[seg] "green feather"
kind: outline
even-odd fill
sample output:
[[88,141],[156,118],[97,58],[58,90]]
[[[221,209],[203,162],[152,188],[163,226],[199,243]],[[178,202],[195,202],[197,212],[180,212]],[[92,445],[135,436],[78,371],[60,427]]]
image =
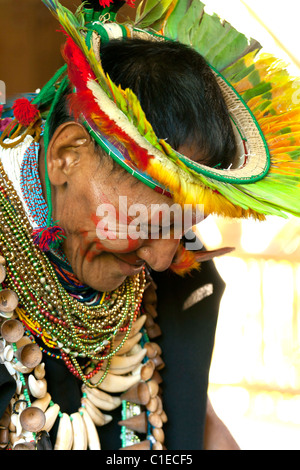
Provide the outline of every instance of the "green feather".
[[58,20],[67,34],[72,38],[75,43],[81,50],[88,61],[99,83],[107,95],[111,97],[109,88],[105,74],[92,49],[87,47],[84,36],[82,33],[84,29],[84,17],[82,9],[79,7],[76,12],[77,16],[60,4],[59,0],[42,0],[44,4],[48,7],[53,14]]
[[199,27],[196,28],[191,37],[191,41],[199,53],[205,56],[206,60],[212,63],[212,59],[218,52],[220,48],[220,44],[223,44],[223,38],[226,34],[230,28],[230,24],[226,23],[224,25],[220,22],[220,18],[216,15],[211,16],[205,13],[204,13]]
[[241,95],[246,102],[255,97],[264,94],[262,93],[266,93],[271,90],[272,90],[272,84],[269,82],[262,82],[253,88],[248,90]]
[[191,4],[183,18],[179,21],[177,29],[177,36],[176,38],[178,41],[191,46],[191,37],[193,34],[194,29],[198,27],[199,23],[201,20],[204,8],[204,4],[198,0],[193,0]]
[[[222,71],[222,75],[229,81],[232,83],[235,83],[246,76],[249,72],[249,71],[253,71],[255,69],[255,65],[253,64],[247,67],[244,56],[239,59],[233,64],[226,68]],[[252,52],[253,56],[253,60],[259,51],[259,47]]]
[[212,64],[216,69],[221,70],[227,67],[248,50],[249,43],[247,38],[242,34],[238,32],[233,28],[231,28],[223,39],[224,43],[224,46],[214,58]]
[[246,36],[235,29],[229,23],[221,21],[220,17],[216,14],[210,15],[205,12],[205,5],[199,0],[179,0],[174,9],[166,21],[164,29],[164,34],[170,38],[191,46],[205,57],[206,61],[215,67],[219,71],[229,66],[257,46],[257,44],[254,40],[249,41]]
[[142,2],[137,11],[135,21],[135,26],[139,28],[151,28],[159,30],[162,24],[164,17],[174,0],[147,0]]
[[188,9],[191,2],[191,0],[180,0],[179,2],[178,0],[174,9],[168,18],[166,23],[164,33],[165,31],[165,35],[171,39],[173,39],[177,38],[177,31],[178,25],[179,23],[186,13]]

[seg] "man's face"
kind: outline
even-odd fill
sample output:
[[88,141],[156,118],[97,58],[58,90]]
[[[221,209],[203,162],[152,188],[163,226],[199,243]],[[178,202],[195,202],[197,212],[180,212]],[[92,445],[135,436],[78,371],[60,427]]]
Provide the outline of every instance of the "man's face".
[[[167,197],[159,194],[122,170],[117,169],[112,172],[107,168],[107,164],[99,164],[99,154],[90,157],[89,165],[84,165],[79,175],[70,183],[66,192],[63,205],[57,208],[55,219],[59,220],[66,233],[66,239],[63,246],[66,255],[77,278],[83,283],[101,291],[110,291],[122,284],[126,277],[139,273],[145,264],[157,271],[166,270],[171,264],[179,244],[183,231],[180,227],[175,230],[174,212],[167,210],[173,206],[173,201]],[[156,208],[163,206],[165,208],[164,215]]]
[[[76,136],[77,128],[73,126],[66,129],[65,133],[50,150],[51,155],[58,156],[55,172],[50,169],[50,179],[58,172],[60,176],[53,179],[56,183],[53,193],[53,219],[58,220],[66,235],[63,247],[66,256],[70,263],[74,273],[81,282],[99,291],[111,291],[120,286],[127,277],[139,273],[145,264],[156,271],[164,271],[171,265],[182,236],[196,221],[193,214],[186,218],[184,213],[177,204],[174,211],[174,201],[150,188],[119,167],[114,169],[110,157],[101,157],[92,144],[75,146],[70,149],[68,145],[71,133]],[[66,155],[61,159],[59,154]]]

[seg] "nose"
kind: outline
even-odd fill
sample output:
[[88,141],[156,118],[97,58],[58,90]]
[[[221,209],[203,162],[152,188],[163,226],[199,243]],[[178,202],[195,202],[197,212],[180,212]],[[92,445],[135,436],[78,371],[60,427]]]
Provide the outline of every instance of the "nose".
[[180,239],[160,239],[154,240],[149,239],[135,253],[142,259],[154,270],[159,272],[168,269],[172,262],[180,242]]

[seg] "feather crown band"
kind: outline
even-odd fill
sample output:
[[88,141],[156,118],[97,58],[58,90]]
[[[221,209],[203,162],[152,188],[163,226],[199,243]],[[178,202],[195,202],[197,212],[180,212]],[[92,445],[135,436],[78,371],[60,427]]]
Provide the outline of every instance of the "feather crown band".
[[[253,217],[263,219],[265,215],[300,215],[300,188],[299,179],[300,133],[299,128],[300,104],[294,97],[295,93],[294,80],[288,75],[283,64],[271,55],[259,53],[259,45],[253,40],[249,43],[246,37],[216,16],[207,14],[201,1],[169,0],[163,2],[143,1],[137,9],[135,23],[119,24],[115,21],[115,10],[111,4],[105,11],[106,15],[111,7],[113,14],[103,18],[103,10],[80,7],[74,15],[56,0],[42,0],[59,21],[67,37],[64,53],[68,71],[68,79],[74,89],[70,101],[74,115],[81,118],[95,140],[123,167],[146,184],[158,191],[169,195],[180,204],[203,204],[205,212],[232,217]],[[114,84],[102,68],[99,47],[100,42],[122,37],[140,37],[159,41],[170,40],[191,44],[209,63],[223,94],[229,112],[236,137],[238,151],[229,170],[221,170],[196,163],[176,151],[165,141],[157,138],[135,94],[129,89],[124,90]],[[36,102],[43,101],[38,95]],[[61,75],[55,80],[61,82]]]

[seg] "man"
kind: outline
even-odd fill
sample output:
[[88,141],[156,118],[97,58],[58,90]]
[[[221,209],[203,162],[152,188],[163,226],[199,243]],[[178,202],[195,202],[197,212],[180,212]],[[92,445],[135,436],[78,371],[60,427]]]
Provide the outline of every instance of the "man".
[[[163,217],[154,220],[150,208],[154,205],[171,210],[174,204],[194,212],[202,202],[205,215],[213,212],[234,217],[255,216],[279,211],[278,202],[262,195],[258,201],[254,194],[263,190],[260,182],[270,169],[270,156],[259,128],[248,108],[224,79],[209,67],[200,55],[190,48],[128,26],[102,22],[97,9],[73,16],[55,1],[45,3],[58,16],[67,35],[64,56],[67,63],[31,102],[18,99],[13,106],[15,121],[2,133],[2,174],[8,188],[2,190],[3,206],[9,225],[3,236],[3,254],[9,265],[4,285],[18,292],[18,317],[44,353],[48,392],[51,398],[36,429],[31,420],[26,428],[38,447],[49,445],[48,431],[55,448],[83,448],[100,445],[94,427],[104,425],[99,431],[101,446],[106,449],[115,449],[120,431],[117,424],[122,399],[122,448],[185,449],[211,448],[210,432],[204,438],[205,418],[207,431],[225,429],[209,407],[206,414],[208,374],[219,302],[224,287],[212,263],[203,264],[200,273],[194,270],[209,254],[187,250],[184,243],[195,220],[183,225],[179,235],[173,218],[165,226]],[[140,220],[140,236],[132,238],[133,217],[129,210],[140,204],[145,210]],[[113,228],[103,225],[103,206],[115,213]],[[221,448],[238,448],[226,430]],[[28,404],[38,385],[31,379],[25,398]],[[9,438],[13,446],[19,446],[26,437],[24,433]],[[282,208],[297,211],[292,201],[281,200]],[[142,343],[133,345],[128,359],[127,343],[140,338]],[[198,294],[205,285],[212,290],[204,299]],[[182,278],[165,270],[169,268],[179,274],[191,272],[191,277]],[[123,392],[118,400],[102,394]],[[99,413],[101,406],[112,411],[108,416]],[[119,35],[130,35],[129,39],[111,40]],[[120,207],[120,199],[125,197],[129,205]],[[152,376],[145,375],[153,363]],[[14,211],[10,211],[9,201],[13,201]],[[95,410],[92,405],[106,402]],[[220,448],[215,438],[213,448]]]

